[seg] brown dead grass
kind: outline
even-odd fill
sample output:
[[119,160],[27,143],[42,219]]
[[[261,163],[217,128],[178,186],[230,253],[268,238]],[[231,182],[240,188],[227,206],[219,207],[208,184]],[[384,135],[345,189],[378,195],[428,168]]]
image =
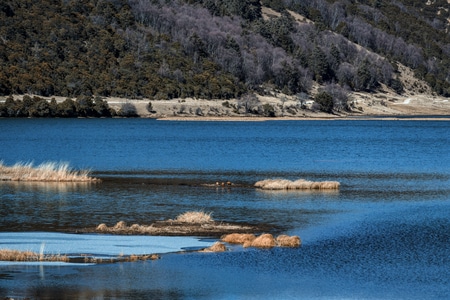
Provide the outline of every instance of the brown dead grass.
[[201,252],[223,252],[227,250],[226,246],[223,243],[217,242],[211,246],[200,251]]
[[281,235],[276,238],[276,242],[278,246],[283,247],[298,247],[301,245],[301,241],[299,237],[297,236],[296,236]]
[[335,181],[327,181],[319,182],[309,181],[301,179],[294,181],[283,179],[268,179],[256,182],[254,186],[266,190],[336,190],[340,188],[340,183]]
[[253,234],[243,233],[232,233],[230,234],[229,234],[222,236],[221,240],[228,243],[233,244],[243,244],[247,242],[251,242],[250,243],[257,237]]
[[120,255],[107,259],[93,257],[86,255],[81,254],[77,257],[70,257],[66,255],[62,255],[40,254],[30,251],[24,251],[8,249],[0,249],[0,261],[30,262],[62,262],[85,263],[104,263],[125,262],[129,262],[141,260],[141,261],[150,260],[155,260],[160,258],[159,254],[131,255],[126,256]]
[[1,160],[0,162],[0,180],[9,181],[29,181],[52,182],[91,182],[98,181],[98,179],[89,176],[89,171],[75,171],[71,169],[67,163],[46,162],[34,167],[32,163],[17,163],[12,166],[5,166]]
[[202,211],[189,211],[182,214],[178,215],[175,221],[180,222],[191,223],[200,224],[209,223],[214,221],[211,215],[211,213],[206,213]]
[[149,225],[132,224],[130,227],[124,221],[120,221],[112,226],[108,226],[104,223],[100,224],[95,228],[87,228],[82,231],[84,232],[109,233],[112,234],[140,234],[144,235],[185,236],[220,236],[227,233],[254,232],[260,232],[267,229],[269,226],[265,225],[255,226],[254,225],[220,222],[214,221],[210,213],[191,211],[181,214],[174,220],[170,219],[165,221],[157,221]]
[[250,245],[248,245],[244,244],[244,247],[248,246],[248,247],[267,248],[271,248],[276,246],[276,241],[272,234],[271,234],[265,233],[267,234],[263,234],[257,237],[252,241]]
[[244,248],[250,247],[265,248],[271,248],[276,246],[283,247],[299,247],[301,244],[301,239],[297,236],[280,235],[275,239],[272,234],[263,234],[257,237],[252,234],[245,234],[233,233],[222,236],[221,241],[231,244],[242,244]]
[[40,254],[30,251],[25,251],[6,249],[0,249],[0,261],[19,261],[23,262],[26,261],[32,261],[30,262],[36,261],[59,262],[69,262],[69,257],[65,255],[48,255]]

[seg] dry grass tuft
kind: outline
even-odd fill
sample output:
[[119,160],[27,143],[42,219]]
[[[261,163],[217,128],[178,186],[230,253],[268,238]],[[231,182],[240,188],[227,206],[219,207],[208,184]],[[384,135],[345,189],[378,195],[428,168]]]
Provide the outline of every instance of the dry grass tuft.
[[250,243],[257,237],[253,234],[241,233],[231,233],[233,234],[229,234],[222,236],[221,240],[224,242],[226,242],[232,244],[243,244],[247,242],[251,242]]
[[0,261],[40,261],[63,262],[68,262],[69,258],[65,255],[46,255],[40,254],[30,251],[23,251],[7,249],[0,249]]
[[75,171],[70,169],[68,163],[46,162],[34,167],[32,163],[17,163],[10,167],[4,165],[2,161],[0,161],[0,180],[9,181],[30,181],[53,182],[93,182],[99,180],[89,176],[89,171]]
[[211,246],[200,251],[201,252],[223,252],[227,250],[226,246],[223,243],[217,242]]
[[125,221],[121,221],[117,222],[115,226],[114,225],[113,229],[118,230],[123,230],[127,228],[127,225]]
[[276,246],[285,247],[299,247],[301,244],[301,239],[297,236],[280,235],[276,239],[270,234],[263,234],[257,237],[252,234],[245,234],[233,233],[222,236],[221,241],[232,244],[242,244],[244,248],[250,247],[267,248],[271,248]]
[[103,224],[99,224],[96,228],[97,231],[99,231],[103,232],[108,230],[108,226],[106,224],[102,223]]
[[182,214],[178,215],[175,221],[180,222],[191,223],[200,224],[209,223],[214,221],[212,217],[211,218],[211,213],[207,213],[200,211],[189,211]]
[[334,181],[328,181],[318,182],[308,181],[303,179],[295,180],[297,181],[292,181],[284,179],[268,179],[256,182],[254,186],[266,190],[322,190],[339,189],[341,183]]
[[297,236],[296,236],[281,235],[276,238],[276,242],[278,246],[283,247],[298,247],[301,245],[301,241],[299,237]]
[[251,243],[251,247],[266,248],[271,248],[276,246],[276,241],[272,234],[263,234],[259,236]]

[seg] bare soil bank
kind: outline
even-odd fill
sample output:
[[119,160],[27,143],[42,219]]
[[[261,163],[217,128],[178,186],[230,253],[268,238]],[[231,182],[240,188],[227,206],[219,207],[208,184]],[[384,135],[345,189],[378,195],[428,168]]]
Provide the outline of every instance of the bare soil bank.
[[[408,117],[412,119],[427,116],[431,118],[438,116],[440,121],[446,116],[450,117],[450,104],[449,99],[427,95],[419,95],[403,96],[387,93],[368,94],[364,93],[353,93],[351,97],[352,112],[342,111],[331,114],[311,109],[313,101],[306,101],[302,109],[300,104],[294,97],[286,96],[258,96],[260,106],[269,105],[273,108],[274,116],[268,117],[261,114],[248,114],[240,107],[237,99],[227,100],[207,100],[187,98],[183,99],[161,100],[131,100],[116,98],[108,98],[107,100],[111,108],[119,110],[124,103],[130,103],[134,105],[139,116],[146,118],[155,118],[165,120],[244,121],[287,120],[322,120],[361,117],[370,118],[382,116],[387,117]],[[151,102],[151,111],[147,108]]]
[[[332,114],[326,113],[313,109],[313,99],[303,101],[302,106],[297,97],[280,94],[274,94],[270,96],[257,96],[259,103],[251,103],[246,105],[255,111],[259,109],[259,113],[246,113],[242,100],[235,99],[223,100],[210,100],[190,98],[165,100],[135,99],[118,98],[110,97],[105,99],[110,107],[118,111],[122,109],[125,104],[131,104],[138,116],[144,118],[152,118],[164,120],[227,121],[255,121],[278,120],[327,120],[342,119],[386,117],[391,120],[400,117],[404,119],[414,119],[419,118],[423,121],[428,115],[429,119],[450,120],[450,102],[448,98],[434,96],[432,93],[418,94],[411,92],[400,95],[383,88],[379,93],[362,93],[354,92],[349,95],[351,111],[336,111]],[[273,109],[271,116],[265,116],[261,110],[265,106]],[[65,101],[65,97],[52,96],[52,97],[40,97],[48,100],[54,98],[59,102]],[[24,95],[13,95],[15,99],[21,99]],[[7,97],[0,97],[0,101],[4,101]]]

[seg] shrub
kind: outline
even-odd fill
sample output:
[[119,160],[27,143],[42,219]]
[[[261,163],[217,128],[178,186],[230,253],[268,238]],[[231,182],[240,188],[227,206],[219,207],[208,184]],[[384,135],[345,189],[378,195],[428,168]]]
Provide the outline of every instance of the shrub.
[[320,106],[320,110],[324,112],[331,113],[333,109],[334,104],[333,101],[333,97],[329,94],[326,92],[322,91],[317,94],[316,95],[314,99],[315,102]]

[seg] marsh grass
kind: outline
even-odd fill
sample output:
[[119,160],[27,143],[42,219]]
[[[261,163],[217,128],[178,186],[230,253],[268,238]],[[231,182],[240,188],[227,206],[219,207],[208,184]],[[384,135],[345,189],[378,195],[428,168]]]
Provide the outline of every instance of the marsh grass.
[[229,234],[222,236],[221,240],[228,243],[233,244],[243,244],[249,242],[251,243],[257,237],[253,234],[243,233],[233,233]]
[[276,246],[283,247],[299,247],[301,244],[301,239],[297,236],[280,235],[275,239],[272,234],[261,234],[260,236],[256,236],[252,234],[242,233],[232,233],[221,236],[221,241],[231,244],[241,244],[245,248],[249,247],[264,248],[271,248]]
[[7,249],[0,249],[0,261],[17,261],[26,262],[24,261],[33,262],[41,261],[50,262],[69,262],[69,257],[65,255],[45,255],[41,253],[37,253],[30,251],[23,251]]
[[189,211],[179,215],[174,219],[169,219],[165,221],[157,221],[148,225],[133,224],[129,226],[123,221],[118,221],[114,226],[109,226],[104,223],[99,224],[95,229],[88,228],[83,232],[90,232],[116,234],[154,235],[162,235],[167,236],[180,235],[185,236],[198,235],[207,236],[222,235],[226,233],[239,232],[245,232],[260,231],[262,227],[254,226],[246,224],[236,224],[224,222],[217,222],[211,217],[211,213],[207,213],[200,211]]
[[86,170],[82,171],[77,171],[70,168],[68,163],[60,162],[46,162],[34,167],[32,163],[17,163],[12,166],[5,166],[1,160],[0,162],[0,180],[9,181],[30,181],[53,182],[91,182],[99,180],[89,176],[90,172]]
[[126,262],[140,261],[151,260],[155,260],[161,257],[157,254],[150,254],[136,255],[134,254],[125,256],[123,255],[119,255],[116,257],[112,257],[108,259],[93,257],[93,256],[81,254],[77,256],[70,257],[66,255],[58,255],[38,253],[30,251],[25,251],[6,249],[0,249],[0,261],[28,262],[60,262],[83,263],[97,263],[95,264],[103,263]]
[[340,188],[340,183],[336,181],[325,181],[319,182],[309,181],[302,179],[297,180],[293,181],[284,179],[267,179],[260,181],[256,182],[254,186],[266,190],[336,190]]
[[223,243],[219,242],[215,242],[214,244],[209,247],[199,251],[200,252],[223,252],[227,250],[226,246]]
[[203,224],[213,222],[212,213],[206,213],[202,211],[189,211],[182,214],[178,215],[176,219],[174,220],[177,222],[181,222],[199,224]]
[[267,248],[271,248],[276,246],[277,244],[275,239],[272,234],[266,233],[267,234],[262,234],[254,239],[251,243],[244,243],[243,247],[248,247]]

